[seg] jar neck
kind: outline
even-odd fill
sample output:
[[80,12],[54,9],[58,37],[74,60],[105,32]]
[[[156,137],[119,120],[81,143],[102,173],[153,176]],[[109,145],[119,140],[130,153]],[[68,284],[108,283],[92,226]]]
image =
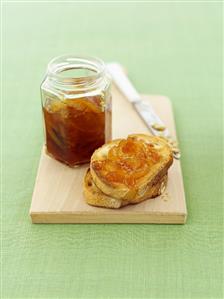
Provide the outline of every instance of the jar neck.
[[47,76],[51,84],[59,88],[73,90],[88,90],[92,89],[101,84],[105,76],[105,66],[104,62],[99,59],[90,57],[79,57],[71,55],[66,55],[57,57],[50,61],[48,65],[47,72]]

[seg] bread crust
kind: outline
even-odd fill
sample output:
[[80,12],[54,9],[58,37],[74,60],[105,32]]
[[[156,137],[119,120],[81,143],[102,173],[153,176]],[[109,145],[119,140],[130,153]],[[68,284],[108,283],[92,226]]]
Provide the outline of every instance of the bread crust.
[[162,178],[166,175],[169,168],[173,162],[173,158],[172,151],[170,147],[166,141],[162,138],[154,136],[143,134],[133,134],[128,136],[136,140],[140,140],[155,147],[161,156],[161,160],[157,164],[153,165],[148,173],[138,180],[137,184],[133,187],[131,187],[121,183],[116,183],[116,184],[107,181],[103,175],[94,168],[94,161],[102,161],[106,158],[109,151],[111,147],[118,145],[121,139],[114,140],[104,145],[95,151],[92,156],[90,166],[90,170],[93,182],[103,194],[107,195],[113,198],[131,203],[135,203],[145,199],[149,197],[151,193],[151,189],[160,182]]
[[94,206],[108,208],[117,209],[130,204],[136,204],[145,200],[148,199],[156,197],[162,194],[164,191],[166,187],[168,178],[167,173],[151,186],[144,195],[140,198],[134,198],[136,199],[130,201],[116,198],[114,198],[103,193],[95,184],[91,175],[90,169],[88,169],[85,175],[83,183],[83,189],[85,198],[87,203]]

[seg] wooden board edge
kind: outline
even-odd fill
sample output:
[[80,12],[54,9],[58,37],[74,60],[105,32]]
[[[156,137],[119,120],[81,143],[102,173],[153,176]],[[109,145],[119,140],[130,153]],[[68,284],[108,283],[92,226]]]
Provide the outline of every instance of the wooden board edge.
[[187,213],[166,213],[162,214],[160,213],[156,214],[144,213],[133,213],[130,215],[123,215],[114,213],[113,215],[108,213],[102,214],[89,213],[85,213],[85,218],[83,218],[83,213],[78,213],[64,212],[59,215],[55,212],[55,213],[44,212],[38,213],[40,212],[30,212],[30,216],[33,224],[57,224],[61,223],[68,224],[81,224],[85,223],[94,224],[111,224],[115,223],[120,224],[124,223],[129,224],[136,224],[141,223],[150,224],[185,224],[187,217]]

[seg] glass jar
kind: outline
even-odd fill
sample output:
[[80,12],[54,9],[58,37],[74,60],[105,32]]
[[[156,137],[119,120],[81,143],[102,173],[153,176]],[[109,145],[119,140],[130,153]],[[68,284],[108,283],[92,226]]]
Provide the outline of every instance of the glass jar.
[[111,139],[111,132],[112,128],[111,123],[111,104],[110,79],[106,70],[105,65],[100,59],[85,57],[78,57],[70,55],[66,55],[55,58],[48,64],[47,73],[41,87],[42,106],[44,119],[45,129],[46,152],[54,158],[72,167],[80,164],[89,162],[93,151]]

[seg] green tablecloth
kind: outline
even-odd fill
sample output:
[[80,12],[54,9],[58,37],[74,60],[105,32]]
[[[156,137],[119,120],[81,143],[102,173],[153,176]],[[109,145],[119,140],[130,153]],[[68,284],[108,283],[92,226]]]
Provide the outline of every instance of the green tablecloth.
[[[2,213],[3,251],[3,298],[222,298],[222,231],[223,227],[222,204],[222,116],[221,81],[222,47],[221,26],[222,12],[221,3],[216,2],[184,3],[173,3],[168,1],[164,3],[53,3],[3,3],[3,151],[3,190]],[[173,103],[182,153],[182,164],[189,217],[186,225],[32,225],[28,213],[43,139],[41,117],[39,86],[44,74],[46,65],[51,58],[64,53],[73,53],[98,56],[107,61],[118,61],[126,67],[131,78],[140,92],[144,93],[169,95]]]

